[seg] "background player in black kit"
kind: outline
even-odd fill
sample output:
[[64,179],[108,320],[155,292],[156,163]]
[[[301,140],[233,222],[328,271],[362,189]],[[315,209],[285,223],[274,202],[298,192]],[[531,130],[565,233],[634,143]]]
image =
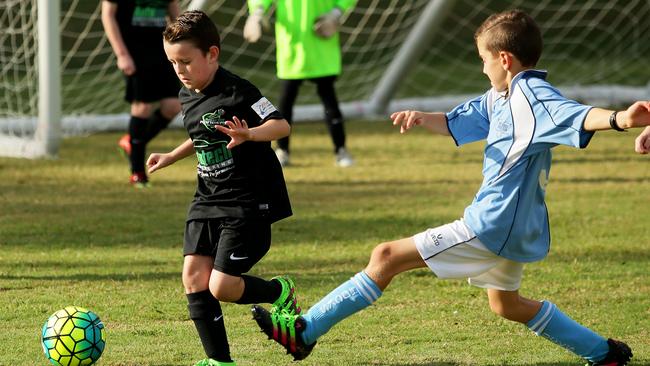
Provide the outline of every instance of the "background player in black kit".
[[249,271],[269,250],[271,241],[271,224],[292,214],[282,170],[269,141],[289,135],[290,125],[269,101],[249,82],[231,73],[219,65],[220,37],[216,27],[206,14],[200,11],[187,11],[180,16],[164,30],[164,47],[168,58],[184,86],[179,95],[182,107],[183,121],[190,138],[167,154],[152,153],[147,162],[150,174],[194,153],[197,157],[198,185],[193,201],[190,205],[185,229],[183,281],[188,300],[190,317],[194,322],[208,358],[196,365],[235,365],[231,358],[219,301],[233,302],[241,304],[273,303],[273,311],[297,314],[302,312],[296,301],[293,282],[285,277],[276,277],[269,281],[242,274]]
[[[162,42],[162,33],[168,21],[173,21],[180,12],[177,0],[103,0],[102,5],[102,22],[108,39],[117,58],[117,66],[126,75],[126,87],[125,100],[131,104],[128,133],[119,140],[118,145],[129,158],[131,170],[130,183],[139,188],[147,186],[148,180],[145,171],[145,154],[146,144],[168,125],[172,118],[180,112],[180,105],[177,97],[180,86],[172,68],[167,61]],[[154,103],[159,101],[161,105],[156,109]]]

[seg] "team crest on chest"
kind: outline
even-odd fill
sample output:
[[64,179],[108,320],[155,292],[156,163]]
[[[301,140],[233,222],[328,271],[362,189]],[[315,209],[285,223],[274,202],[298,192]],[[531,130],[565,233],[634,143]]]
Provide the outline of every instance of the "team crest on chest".
[[225,125],[225,119],[222,117],[225,115],[225,111],[220,108],[213,112],[207,113],[201,116],[201,120],[200,123],[207,129],[212,132],[216,131],[215,125]]

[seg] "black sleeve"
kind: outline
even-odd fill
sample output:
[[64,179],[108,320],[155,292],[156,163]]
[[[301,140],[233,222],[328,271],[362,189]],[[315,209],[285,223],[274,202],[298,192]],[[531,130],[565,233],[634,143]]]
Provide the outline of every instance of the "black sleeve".
[[243,104],[241,110],[244,111],[245,116],[241,116],[246,120],[249,127],[256,127],[271,119],[283,119],[284,117],[270,101],[262,95],[260,91],[255,87],[251,85],[251,87],[244,93]]

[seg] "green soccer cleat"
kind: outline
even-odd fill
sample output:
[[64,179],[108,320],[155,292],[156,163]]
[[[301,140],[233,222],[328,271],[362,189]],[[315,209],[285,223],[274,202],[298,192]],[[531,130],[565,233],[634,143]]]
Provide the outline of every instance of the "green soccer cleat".
[[271,313],[285,312],[289,315],[302,315],[302,310],[297,301],[295,290],[295,285],[291,278],[287,276],[277,276],[271,279],[275,280],[280,283],[282,287],[282,291],[280,297],[272,304]]
[[623,366],[628,364],[633,355],[631,350],[629,346],[623,342],[611,339],[608,339],[607,342],[609,346],[609,352],[603,360],[596,362],[592,363],[588,363],[587,365],[598,366]]
[[236,366],[236,363],[233,361],[229,362],[225,362],[219,361],[212,359],[205,359],[196,363],[195,366]]
[[292,315],[282,312],[270,313],[265,309],[258,305],[254,305],[251,310],[253,317],[261,329],[269,338],[274,340],[285,348],[288,354],[290,354],[294,357],[294,361],[298,361],[306,358],[311,352],[316,344],[316,342],[307,346],[302,339],[301,335],[307,325],[301,315]]

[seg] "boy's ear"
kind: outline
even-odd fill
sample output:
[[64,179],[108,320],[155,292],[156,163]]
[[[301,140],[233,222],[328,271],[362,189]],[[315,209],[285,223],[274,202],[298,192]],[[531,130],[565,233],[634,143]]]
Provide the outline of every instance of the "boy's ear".
[[513,62],[513,57],[514,57],[511,53],[504,51],[500,51],[499,54],[499,60],[504,70],[508,71],[512,66]]
[[219,58],[220,53],[220,49],[216,46],[211,46],[208,52],[208,57],[209,55],[210,62],[217,62]]

